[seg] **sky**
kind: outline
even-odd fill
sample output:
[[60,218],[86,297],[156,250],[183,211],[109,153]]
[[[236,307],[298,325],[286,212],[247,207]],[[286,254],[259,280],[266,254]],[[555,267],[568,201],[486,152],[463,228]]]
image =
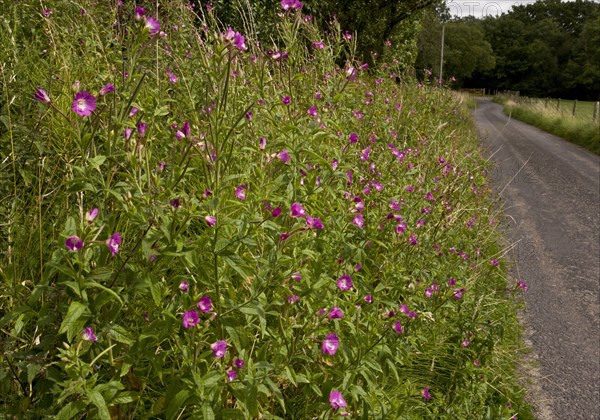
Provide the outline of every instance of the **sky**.
[[535,3],[535,0],[446,0],[446,4],[450,10],[450,12],[453,16],[458,17],[474,16],[479,18],[491,15],[492,16],[497,16],[509,12],[513,5],[525,5]]

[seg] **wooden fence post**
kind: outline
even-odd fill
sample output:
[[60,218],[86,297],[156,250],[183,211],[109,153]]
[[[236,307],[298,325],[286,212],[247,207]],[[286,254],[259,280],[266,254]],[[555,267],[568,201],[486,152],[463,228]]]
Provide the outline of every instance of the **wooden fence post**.
[[577,100],[574,100],[572,112],[572,116],[575,116],[576,114],[576,112]]

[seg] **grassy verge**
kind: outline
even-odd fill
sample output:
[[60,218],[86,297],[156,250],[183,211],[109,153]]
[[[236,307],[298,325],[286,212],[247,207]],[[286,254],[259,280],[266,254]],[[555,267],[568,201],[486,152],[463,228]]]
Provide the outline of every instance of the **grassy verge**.
[[597,154],[600,154],[600,122],[596,122],[592,121],[594,102],[577,102],[577,114],[572,116],[573,101],[561,101],[561,105],[558,110],[553,103],[546,106],[545,100],[536,100],[530,104],[518,104],[509,100],[504,102],[504,111],[512,117],[537,127],[543,130],[577,144]]
[[84,13],[74,3],[60,2],[51,13],[39,11],[37,2],[24,2],[2,9],[1,47],[2,91],[0,161],[0,326],[3,335],[0,368],[0,414],[18,418],[168,418],[332,418],[347,414],[362,418],[528,418],[529,412],[514,367],[521,349],[515,308],[522,285],[507,276],[496,230],[498,215],[490,207],[488,170],[467,110],[451,92],[407,82],[397,85],[392,63],[369,74],[353,58],[353,42],[335,23],[325,35],[299,10],[281,11],[275,44],[260,47],[247,36],[219,24],[211,13],[176,0],[162,5],[160,14],[104,2],[89,2]]

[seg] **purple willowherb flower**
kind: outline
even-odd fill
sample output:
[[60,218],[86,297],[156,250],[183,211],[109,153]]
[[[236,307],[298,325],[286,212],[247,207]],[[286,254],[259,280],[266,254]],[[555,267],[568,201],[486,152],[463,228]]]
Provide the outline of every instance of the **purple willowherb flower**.
[[118,233],[120,232],[115,232],[110,238],[106,240],[106,244],[110,251],[113,258],[115,254],[119,252],[119,247],[121,243],[122,239],[120,234]]
[[322,222],[319,218],[314,218],[310,216],[306,215],[306,222],[307,226],[311,229],[324,229],[324,226]]
[[145,13],[145,9],[144,8],[140,6],[136,6],[134,10],[134,17],[136,20],[140,20],[144,17]]
[[144,137],[147,129],[147,124],[143,122],[140,121],[137,125],[137,128],[138,134],[140,137]]
[[467,339],[465,339],[462,343],[463,347],[468,347],[470,343],[471,342]]
[[340,391],[336,389],[334,389],[330,391],[329,401],[333,409],[336,410],[340,408],[345,408],[347,404]]
[[353,219],[353,224],[361,228],[363,228],[365,224],[363,215],[359,213],[360,214],[356,214]]
[[294,202],[291,207],[290,211],[290,215],[293,217],[303,217],[306,215],[306,211],[300,203]]
[[413,233],[411,233],[410,240],[410,244],[414,246],[418,245],[418,241],[417,239]]
[[303,280],[302,279],[301,273],[298,270],[291,275],[291,279],[298,282],[299,281]]
[[204,218],[206,222],[210,227],[214,226],[217,220],[216,221],[216,217],[208,215]]
[[336,353],[339,346],[339,340],[337,336],[338,335],[331,333],[333,334],[328,334],[322,344],[322,350],[323,354],[326,354],[333,355]]
[[351,133],[349,137],[349,142],[352,143],[356,143],[358,140],[358,135],[355,133]]
[[361,153],[361,161],[366,161],[370,158],[369,157],[371,151],[371,147],[366,147],[368,148],[363,149]]
[[81,116],[90,116],[92,112],[96,109],[96,101],[95,97],[86,91],[81,91],[76,94],[74,100],[73,99],[72,111],[76,113]]
[[281,2],[281,6],[285,11],[292,10],[297,10],[301,9],[303,5],[301,1],[297,0],[282,0]]
[[277,156],[282,162],[286,163],[290,161],[291,159],[287,150],[285,149],[280,152],[279,152]]
[[272,216],[274,217],[278,217],[280,215],[282,211],[280,207],[276,207],[278,208],[273,209],[271,213]]
[[291,100],[290,96],[286,96],[281,99],[281,100],[284,105],[289,105],[291,101]]
[[455,288],[453,297],[456,299],[458,299],[462,298],[463,292],[466,290],[463,288]]
[[236,358],[234,362],[234,366],[238,369],[243,369],[244,365],[244,360],[240,358]]
[[245,44],[245,37],[243,36],[238,32],[236,32],[234,36],[233,42],[234,46],[243,51],[247,50],[247,46]]
[[187,293],[189,289],[189,285],[188,282],[184,281],[181,281],[179,287],[179,288],[182,292]]
[[234,370],[228,370],[227,373],[227,380],[230,382],[236,379],[237,375],[237,372]]
[[101,96],[103,96],[116,90],[113,84],[109,83],[105,85],[100,89],[99,94]]
[[213,309],[211,297],[205,296],[198,300],[197,305],[198,309],[202,312],[206,313],[212,310]]
[[94,208],[85,213],[85,220],[88,222],[92,222],[97,216],[99,212],[98,208]]
[[335,159],[333,159],[331,165],[332,165],[332,169],[335,171],[337,168],[339,164],[337,160]]
[[398,334],[402,334],[403,331],[402,326],[400,320],[398,320],[394,323],[393,327],[394,331]]
[[425,386],[422,392],[424,398],[425,398],[428,402],[431,398],[429,391],[429,388]]
[[187,121],[185,121],[182,126],[181,133],[186,137],[190,137],[191,135],[191,130],[190,123]]
[[319,49],[323,49],[325,45],[324,44],[323,42],[313,42],[312,45],[313,48]]
[[364,298],[364,301],[369,304],[373,303],[372,302],[372,296],[371,294],[367,294]]
[[97,338],[92,327],[86,327],[82,332],[82,336],[84,340],[95,342],[97,341]]
[[170,205],[174,208],[176,209],[180,207],[181,206],[179,198],[175,198],[171,200],[170,201]]
[[518,279],[516,287],[521,288],[525,291],[529,290],[527,284],[520,280],[519,281]]
[[336,306],[332,308],[328,314],[327,317],[331,319],[339,319],[343,318],[343,312]]
[[298,301],[299,300],[299,296],[295,294],[294,295],[288,296],[287,299],[288,303],[292,304]]
[[188,328],[196,326],[199,322],[199,320],[198,313],[194,310],[183,312],[182,319],[183,317],[182,324],[184,328]]
[[130,139],[133,132],[133,129],[131,128],[126,128],[123,135],[126,140],[128,140]]
[[173,84],[177,83],[178,79],[177,75],[174,73],[170,73],[169,76],[169,82]]
[[499,265],[499,262],[495,259],[492,258],[491,260],[491,264],[496,267],[500,266]]
[[248,188],[244,185],[241,185],[237,187],[235,191],[235,196],[240,200],[246,200],[246,195],[245,190]]
[[337,286],[340,290],[344,291],[352,289],[353,285],[353,281],[351,277],[346,274],[339,277],[337,282]]
[[130,111],[129,116],[130,117],[132,117],[138,113],[139,109],[137,107],[133,106]]
[[154,36],[158,34],[160,31],[160,22],[154,17],[147,17],[146,19],[146,23],[144,26],[144,28],[148,29],[148,33],[150,33],[150,36]]
[[38,101],[46,104],[50,104],[51,100],[48,95],[43,89],[39,88],[34,94],[34,99]]
[[265,137],[261,137],[259,141],[259,146],[261,150],[264,150],[266,146],[266,139]]
[[311,106],[307,111],[309,115],[313,117],[317,117],[318,115],[318,111],[316,106]]
[[221,358],[225,355],[227,347],[227,342],[224,340],[219,340],[212,344],[211,347],[213,354],[215,358]]
[[78,251],[82,248],[83,244],[83,243],[82,239],[77,236],[69,236],[65,241],[65,245],[68,250],[73,251]]

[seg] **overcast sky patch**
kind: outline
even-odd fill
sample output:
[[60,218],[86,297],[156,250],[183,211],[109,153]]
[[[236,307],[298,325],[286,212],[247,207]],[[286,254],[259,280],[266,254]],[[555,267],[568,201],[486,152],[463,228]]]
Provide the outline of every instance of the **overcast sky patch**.
[[446,4],[449,9],[452,16],[462,18],[460,17],[472,16],[479,18],[490,16],[498,16],[504,13],[508,13],[514,5],[526,5],[535,3],[535,0],[447,0]]

